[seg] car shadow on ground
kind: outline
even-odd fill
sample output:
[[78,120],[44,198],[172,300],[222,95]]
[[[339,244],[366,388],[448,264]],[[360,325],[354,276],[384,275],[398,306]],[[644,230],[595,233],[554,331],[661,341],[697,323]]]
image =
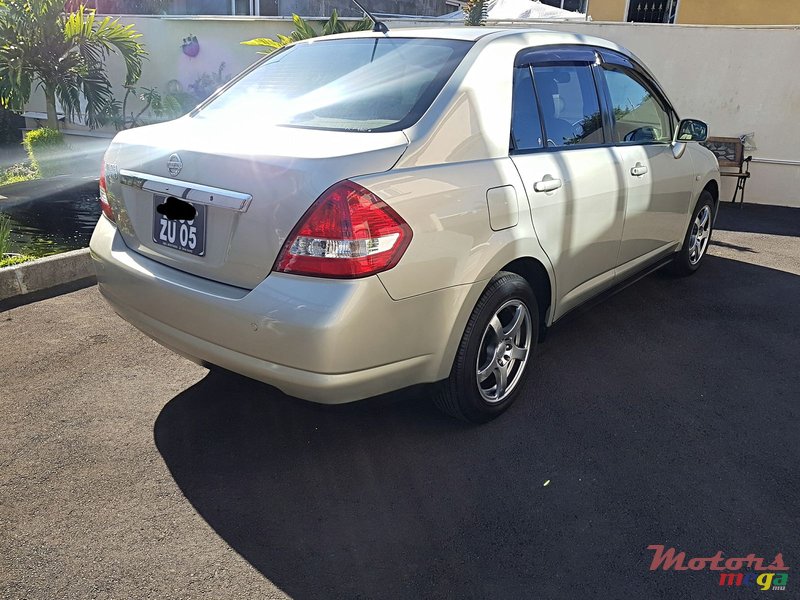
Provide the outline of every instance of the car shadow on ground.
[[156,445],[182,492],[215,532],[273,583],[295,598],[523,598],[671,598],[712,597],[719,588],[715,572],[649,572],[651,543],[672,546],[696,556],[755,554],[770,559],[780,550],[793,568],[798,560],[798,410],[800,334],[800,276],[711,256],[698,276],[682,279],[653,275],[553,331],[541,348],[523,398],[496,422],[475,428],[439,415],[428,400],[426,388],[411,390],[393,399],[326,408],[287,397],[267,386],[224,372],[214,372],[170,401],[157,419],[154,432]]
[[734,204],[722,201],[718,217],[715,223],[715,228],[721,230],[787,236],[800,237],[800,208],[752,204]]

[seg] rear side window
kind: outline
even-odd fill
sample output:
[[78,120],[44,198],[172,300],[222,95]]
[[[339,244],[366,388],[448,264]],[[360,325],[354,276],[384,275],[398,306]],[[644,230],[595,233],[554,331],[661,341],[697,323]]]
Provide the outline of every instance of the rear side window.
[[672,137],[671,121],[668,113],[662,106],[655,95],[643,83],[623,69],[612,67],[605,70],[605,77],[612,104],[615,123],[615,136],[617,142],[639,143],[656,142],[670,142]]
[[605,143],[602,119],[597,91],[590,65],[533,66],[535,86],[540,103],[548,147],[558,147],[601,144]]
[[540,116],[534,91],[530,68],[527,66],[515,68],[514,75],[512,109],[512,126],[511,151],[521,151],[541,149],[544,145]]
[[402,38],[353,38],[333,40],[316,40],[291,46],[272,55],[233,84],[228,90],[199,111],[194,117],[224,123],[246,118],[257,124],[269,124],[346,131],[397,131],[413,125],[428,108],[471,46],[472,41]]

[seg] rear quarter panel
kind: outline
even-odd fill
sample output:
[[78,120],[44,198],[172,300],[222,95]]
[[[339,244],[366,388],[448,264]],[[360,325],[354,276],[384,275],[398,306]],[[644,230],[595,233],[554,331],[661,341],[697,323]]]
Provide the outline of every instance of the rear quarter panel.
[[[412,241],[398,265],[379,276],[391,297],[397,300],[440,289],[489,279],[510,262],[520,257],[529,256],[539,260],[550,273],[550,264],[540,246],[532,224],[528,200],[517,171],[509,158],[395,170],[379,175],[357,178],[358,182],[377,194],[397,211],[411,226],[413,233]],[[506,185],[513,187],[518,216],[516,225],[497,231],[491,229],[486,190]]]

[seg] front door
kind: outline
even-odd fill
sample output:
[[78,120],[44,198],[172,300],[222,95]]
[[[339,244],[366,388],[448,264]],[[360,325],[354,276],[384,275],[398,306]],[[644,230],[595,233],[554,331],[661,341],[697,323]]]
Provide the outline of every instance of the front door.
[[672,120],[655,87],[647,82],[644,75],[620,66],[605,64],[603,70],[614,120],[615,151],[622,170],[627,190],[625,220],[618,262],[620,276],[632,270],[648,260],[673,251],[683,239],[694,185],[692,160],[688,151],[676,159],[672,149]]

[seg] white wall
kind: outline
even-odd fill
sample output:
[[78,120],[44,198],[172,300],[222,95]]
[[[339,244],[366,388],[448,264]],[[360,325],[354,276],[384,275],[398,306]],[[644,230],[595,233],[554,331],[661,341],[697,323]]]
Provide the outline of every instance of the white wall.
[[[754,151],[753,177],[748,184],[747,201],[800,207],[800,80],[796,61],[800,53],[800,27],[726,27],[572,22],[537,24],[543,28],[570,31],[607,38],[630,49],[644,61],[659,79],[682,117],[693,117],[708,121],[713,136],[734,136],[754,131],[758,150]],[[195,17],[161,17],[130,16],[122,19],[135,25],[150,53],[150,60],[146,62],[140,85],[164,90],[169,79],[179,79],[185,90],[202,72],[214,72],[223,60],[227,66],[226,73],[236,73],[258,59],[257,48],[239,45],[240,41],[256,37],[270,37],[293,30],[289,18]],[[182,39],[190,34],[197,35],[201,48],[197,58],[185,57],[180,48]],[[420,20],[389,22],[391,27],[438,25],[459,26],[459,22],[447,23]],[[34,97],[28,110],[44,111],[43,97]],[[733,181],[725,177],[723,197],[731,197]],[[121,72],[121,62],[112,59],[113,68]],[[770,164],[765,161],[783,161],[789,164]]]

